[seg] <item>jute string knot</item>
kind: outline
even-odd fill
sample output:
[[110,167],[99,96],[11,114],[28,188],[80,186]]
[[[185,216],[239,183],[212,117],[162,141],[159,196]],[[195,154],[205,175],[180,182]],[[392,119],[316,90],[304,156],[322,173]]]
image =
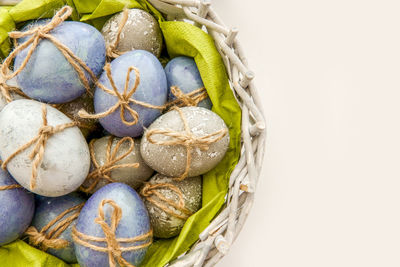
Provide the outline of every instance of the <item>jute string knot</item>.
[[[184,131],[177,131],[169,129],[151,129],[146,132],[146,137],[150,143],[159,145],[166,146],[180,145],[185,147],[187,156],[186,165],[183,174],[179,177],[173,179],[180,181],[186,178],[189,172],[192,158],[192,152],[194,148],[198,148],[203,151],[207,151],[210,145],[217,142],[227,135],[228,131],[225,128],[210,134],[200,137],[195,136],[192,132],[188,124],[187,120],[182,111],[179,107],[176,106],[171,109],[176,110],[179,114],[184,126]],[[162,135],[170,138],[166,140],[154,140],[154,135]]]
[[38,134],[34,137],[28,142],[20,147],[5,160],[1,165],[3,169],[6,169],[7,165],[13,158],[33,145],[34,145],[32,151],[29,155],[29,158],[32,162],[32,170],[30,184],[30,188],[31,190],[35,188],[38,174],[38,169],[44,157],[45,147],[47,142],[49,138],[55,134],[60,132],[68,128],[76,126],[77,124],[76,122],[72,122],[53,126],[48,125],[47,116],[47,108],[46,104],[42,104],[42,117],[43,125],[38,129]]
[[[141,194],[145,199],[153,204],[165,212],[177,218],[184,220],[188,219],[193,213],[185,207],[185,202],[183,194],[181,190],[176,186],[170,183],[158,183],[156,184],[146,183],[141,190]],[[158,189],[166,189],[170,190],[175,193],[178,198],[178,202],[171,199],[166,198]]]
[[122,31],[127,21],[129,16],[129,12],[127,8],[125,8],[122,13],[122,17],[119,23],[117,32],[115,40],[111,43],[107,45],[106,49],[106,53],[107,57],[111,58],[115,58],[125,53],[118,50],[117,51],[117,47],[120,41]]
[[[67,247],[70,243],[68,241],[60,238],[59,237],[78,217],[81,210],[85,203],[83,203],[68,209],[61,213],[51,221],[39,231],[35,227],[31,226],[25,231],[24,235],[28,237],[28,240],[30,244],[39,248],[45,251],[50,248],[51,249],[59,249]],[[66,215],[71,214],[68,216]]]
[[[37,26],[23,32],[15,31],[9,33],[9,37],[16,39],[27,37],[26,41],[16,46],[15,48],[4,61],[1,67],[2,84],[1,89],[2,93],[6,92],[10,88],[7,88],[6,81],[16,76],[25,68],[33,53],[42,39],[50,40],[60,51],[75,70],[87,91],[87,92],[91,94],[89,82],[85,75],[85,71],[89,74],[93,81],[96,81],[96,76],[89,67],[66,46],[49,33],[68,18],[72,13],[72,8],[68,6],[65,6],[60,9],[46,25]],[[14,70],[14,72],[10,73],[10,65],[17,54],[29,47],[27,54],[23,61],[17,70]]]
[[[136,67],[132,66],[128,68],[123,92],[120,93],[113,79],[111,70],[111,66],[108,62],[104,67],[108,79],[109,79],[112,89],[109,89],[99,82],[95,84],[105,92],[113,96],[117,97],[117,102],[107,110],[103,112],[96,114],[89,114],[83,109],[78,112],[78,115],[83,118],[92,119],[98,119],[103,118],[111,114],[120,108],[120,117],[123,123],[128,126],[132,126],[138,123],[139,117],[137,111],[130,107],[130,104],[136,104],[148,108],[163,110],[166,106],[157,106],[147,103],[133,99],[132,96],[136,91],[140,83],[140,75],[139,71]],[[135,81],[133,87],[129,90],[130,75],[131,71],[135,71]],[[126,116],[128,113],[131,117],[131,120],[127,119]],[[127,114],[124,112],[127,111]]]
[[170,88],[171,92],[176,98],[176,99],[168,103],[167,102],[167,107],[174,106],[182,107],[187,106],[197,106],[200,102],[208,97],[207,91],[206,91],[205,87],[202,87],[195,90],[191,92],[186,94],[177,86],[171,86]]
[[[87,179],[92,181],[88,187],[81,186],[80,188],[83,192],[90,193],[97,186],[101,178],[111,183],[115,181],[111,177],[111,172],[116,169],[127,168],[138,168],[140,163],[136,163],[116,164],[120,161],[125,158],[134,150],[135,146],[134,141],[132,137],[123,137],[118,141],[113,150],[112,147],[114,137],[110,136],[108,139],[106,150],[106,158],[105,163],[101,166],[96,159],[94,151],[94,142],[97,140],[93,139],[89,144],[89,149],[92,163],[96,169],[89,173]],[[125,153],[118,156],[117,155],[121,147],[124,143],[128,143],[128,148]]]
[[[144,234],[131,238],[116,238],[116,231],[122,218],[122,210],[117,203],[109,199],[103,199],[99,205],[98,210],[98,217],[93,221],[100,225],[104,233],[104,237],[100,237],[90,236],[80,232],[74,226],[72,233],[72,237],[77,244],[84,246],[96,251],[103,252],[108,254],[109,262],[109,267],[115,267],[117,263],[121,266],[126,266],[133,267],[135,266],[122,257],[123,252],[138,250],[149,246],[152,242],[152,230]],[[110,217],[110,224],[107,224],[105,217],[104,208],[106,204],[110,205],[113,210]],[[135,243],[138,242],[142,242],[141,244],[126,246],[121,246],[120,243]],[[106,243],[107,247],[100,246],[92,244],[94,242]]]

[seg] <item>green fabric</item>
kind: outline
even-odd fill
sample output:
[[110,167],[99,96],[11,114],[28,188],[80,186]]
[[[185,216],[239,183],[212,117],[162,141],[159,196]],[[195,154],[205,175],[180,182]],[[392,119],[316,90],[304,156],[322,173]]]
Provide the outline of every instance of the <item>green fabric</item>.
[[[171,239],[155,241],[150,247],[142,265],[151,267],[164,265],[189,249],[196,241],[200,233],[204,230],[219,211],[224,203],[226,194],[228,189],[229,177],[240,156],[240,133],[241,111],[231,89],[223,62],[210,36],[198,28],[186,22],[175,22],[165,21],[160,13],[144,0],[30,0],[25,0],[11,9],[0,8],[0,48],[3,56],[8,54],[10,42],[7,37],[7,32],[15,28],[15,22],[20,22],[45,16],[51,16],[55,10],[65,4],[73,6],[76,10],[73,19],[87,22],[100,29],[111,14],[121,11],[126,6],[132,8],[140,8],[149,12],[158,19],[163,33],[168,53],[171,58],[181,55],[189,56],[194,58],[199,69],[203,81],[213,104],[213,109],[225,122],[229,128],[230,136],[230,146],[226,155],[217,167],[203,176],[203,207],[188,219],[182,231],[178,237]],[[70,266],[58,259],[44,252],[37,250],[20,240],[0,248],[0,266],[55,266],[59,267]]]

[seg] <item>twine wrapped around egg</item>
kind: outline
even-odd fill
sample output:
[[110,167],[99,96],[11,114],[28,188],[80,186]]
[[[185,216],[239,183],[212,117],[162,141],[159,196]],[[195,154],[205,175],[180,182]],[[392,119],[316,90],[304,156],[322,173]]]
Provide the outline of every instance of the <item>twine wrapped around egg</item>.
[[[111,183],[115,182],[111,177],[111,171],[116,169],[123,168],[138,168],[140,163],[134,163],[118,164],[118,162],[125,158],[134,150],[135,146],[133,138],[129,137],[125,137],[120,139],[117,143],[114,149],[112,151],[112,144],[114,139],[115,138],[111,136],[108,140],[107,144],[106,153],[106,161],[101,167],[96,159],[94,151],[94,142],[97,140],[93,139],[89,144],[89,149],[92,162],[95,168],[92,172],[89,173],[87,180],[92,181],[88,187],[81,185],[80,190],[87,193],[91,193],[99,183],[101,179],[103,179]],[[129,147],[125,153],[119,156],[117,154],[122,144],[126,143],[124,142],[129,142]]]
[[[104,69],[112,87],[112,91],[99,82],[95,84],[105,92],[118,98],[117,103],[104,112],[96,114],[90,114],[86,111],[82,109],[77,113],[81,118],[96,119],[103,118],[111,114],[120,108],[120,116],[121,120],[124,124],[128,126],[132,126],[138,123],[139,117],[137,111],[130,107],[131,103],[143,106],[143,107],[162,110],[166,107],[162,106],[158,106],[147,103],[133,99],[132,96],[136,91],[140,83],[140,74],[138,69],[133,66],[129,67],[127,73],[123,91],[124,92],[120,93],[112,77],[111,66],[108,62],[105,64]],[[130,74],[132,70],[135,72],[135,82],[132,88],[129,90]],[[132,116],[132,120],[125,119],[125,110]]]
[[205,87],[201,87],[186,94],[182,92],[182,90],[177,86],[171,86],[170,88],[171,92],[176,98],[177,99],[171,101],[166,104],[166,108],[172,107],[175,106],[181,107],[188,106],[197,106],[200,102],[208,97],[207,91],[206,91]]
[[14,184],[12,185],[8,185],[0,186],[0,191],[15,189],[22,188],[22,186],[18,184]]
[[30,140],[30,141],[23,145],[13,153],[5,160],[3,161],[1,166],[4,170],[7,168],[7,164],[16,156],[33,145],[34,147],[28,158],[32,161],[32,170],[30,184],[30,189],[34,189],[36,185],[36,182],[38,174],[38,169],[42,161],[44,156],[45,148],[47,141],[51,136],[64,130],[68,128],[75,127],[78,123],[73,122],[62,124],[56,126],[52,126],[48,125],[47,116],[47,105],[42,103],[42,117],[43,125],[38,129],[38,134]]
[[[4,96],[8,102],[12,101],[10,91],[18,91],[20,90],[8,85],[7,81],[15,77],[24,69],[36,48],[42,39],[50,40],[60,51],[75,70],[87,91],[90,95],[91,91],[90,84],[85,75],[85,70],[95,82],[96,80],[96,76],[89,67],[66,46],[59,41],[52,35],[49,32],[66,20],[72,13],[72,8],[68,6],[65,6],[59,10],[48,23],[42,26],[37,26],[24,32],[14,31],[9,33],[9,37],[15,39],[26,37],[29,37],[26,41],[20,44],[14,43],[17,45],[13,51],[6,58],[0,68],[0,91]],[[10,65],[17,54],[29,47],[27,55],[18,69],[11,73],[10,72]]]
[[[119,223],[122,218],[122,210],[116,202],[110,199],[103,199],[98,206],[98,217],[93,221],[100,225],[104,233],[104,237],[97,237],[84,234],[80,232],[74,226],[72,233],[73,240],[78,244],[99,252],[103,252],[108,254],[109,262],[109,267],[116,267],[118,262],[119,266],[136,267],[123,258],[122,253],[136,250],[150,246],[152,242],[152,230],[148,231],[148,232],[138,236],[130,238],[117,238],[116,233]],[[110,205],[113,209],[110,220],[110,225],[105,221],[104,207],[106,204]],[[145,240],[146,242],[142,244],[126,246],[121,246],[120,243],[129,243],[144,242]],[[93,244],[93,242],[106,244],[106,247]]]
[[[25,232],[24,235],[27,237],[30,244],[39,248],[44,251],[48,249],[59,249],[67,247],[70,243],[66,240],[58,238],[78,217],[82,208],[85,203],[81,203],[68,209],[61,213],[51,221],[39,231],[34,226],[30,226]],[[65,218],[63,217],[69,214],[71,215]]]
[[[185,207],[185,203],[183,194],[181,190],[176,186],[170,183],[158,183],[156,184],[146,183],[144,187],[141,189],[140,193],[145,199],[153,204],[165,212],[177,218],[184,220],[188,219],[193,213]],[[161,193],[157,189],[166,189],[170,190],[175,193],[178,198],[178,202],[176,202],[167,198]],[[174,209],[180,212],[177,212],[172,209]]]
[[106,53],[107,57],[112,58],[110,59],[115,58],[125,53],[118,50],[117,51],[117,47],[120,41],[122,31],[127,21],[129,16],[128,10],[129,9],[125,8],[122,13],[122,17],[119,23],[117,32],[116,37],[113,43],[107,45],[106,49]]
[[[186,118],[182,111],[179,107],[175,106],[170,110],[176,110],[179,114],[184,126],[184,131],[180,132],[169,129],[154,129],[148,130],[145,134],[147,139],[150,143],[163,146],[167,146],[180,145],[186,147],[186,164],[184,172],[178,177],[174,177],[175,180],[180,181],[186,178],[189,172],[192,159],[192,152],[194,148],[198,148],[203,151],[207,151],[209,149],[209,145],[219,141],[223,138],[228,134],[228,130],[225,128],[210,134],[200,137],[195,136],[192,132],[189,126]],[[154,140],[153,135],[163,135],[170,138],[166,140]]]
[[[110,89],[97,81],[95,84],[105,92],[118,98],[117,102],[107,110],[103,112],[95,114],[90,114],[82,108],[78,113],[81,118],[90,119],[99,119],[108,116],[119,109],[120,109],[120,116],[121,120],[125,125],[130,126],[137,124],[139,120],[139,116],[136,110],[130,107],[130,104],[136,104],[148,108],[156,109],[162,111],[169,107],[177,105],[192,106],[192,105],[196,106],[199,102],[207,97],[207,93],[204,88],[200,88],[188,94],[184,94],[179,88],[175,86],[171,87],[171,91],[178,99],[161,106],[154,105],[141,101],[132,98],[132,96],[136,91],[140,83],[140,72],[136,67],[132,66],[128,68],[123,92],[119,92],[112,76],[111,64],[107,63],[104,67],[108,80],[109,79],[112,89]],[[129,89],[130,75],[131,71],[135,71],[135,82],[131,89]],[[126,117],[125,110],[133,118],[129,121]]]

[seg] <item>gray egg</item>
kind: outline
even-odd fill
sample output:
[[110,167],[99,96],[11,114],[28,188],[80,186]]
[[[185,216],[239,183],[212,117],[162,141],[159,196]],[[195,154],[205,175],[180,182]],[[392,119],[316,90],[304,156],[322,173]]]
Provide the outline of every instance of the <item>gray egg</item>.
[[[172,177],[181,177],[185,172],[188,160],[187,153],[188,149],[182,144],[165,145],[165,142],[172,142],[178,139],[167,134],[151,134],[149,141],[149,134],[154,131],[163,130],[171,131],[182,135],[181,138],[185,139],[187,134],[184,131],[184,124],[179,112],[175,108],[161,116],[151,124],[144,134],[141,141],[141,153],[144,160],[151,168],[160,173]],[[215,113],[207,109],[199,107],[184,107],[179,109],[187,121],[191,133],[197,138],[203,137],[220,132],[210,139],[220,139],[209,143],[202,147],[201,144],[192,144],[191,158],[188,172],[186,176],[191,177],[203,174],[214,168],[223,158],[229,146],[229,134],[228,129],[223,120]],[[156,144],[149,142],[154,141],[164,143],[162,144]]]
[[[122,30],[118,44],[116,48],[117,52],[125,52],[133,50],[146,50],[152,53],[157,57],[159,57],[161,53],[163,40],[160,28],[158,23],[154,18],[154,17],[147,12],[140,9],[128,9],[128,18]],[[109,19],[104,25],[101,31],[106,42],[107,46],[114,43],[116,39],[120,23],[123,17],[123,12],[120,12]]]
[[82,132],[82,133],[86,138],[93,132],[100,129],[98,122],[96,120],[90,119],[81,118],[77,113],[82,109],[83,109],[92,114],[95,113],[94,110],[93,97],[86,93],[82,96],[70,102],[56,105],[55,107],[66,115],[71,119],[78,122],[79,124],[78,126]]
[[[126,156],[119,161],[115,162],[114,166],[124,164],[132,164],[137,163],[139,164],[138,168],[130,167],[120,168],[116,168],[107,173],[114,182],[124,183],[135,189],[139,188],[146,181],[150,178],[154,171],[144,162],[139,151],[140,147],[140,140],[136,140],[132,138],[134,145],[133,150]],[[96,162],[101,166],[104,166],[107,162],[107,149],[110,138],[113,138],[110,152],[114,153],[117,143],[122,139],[112,136],[105,136],[93,142],[93,150]],[[115,156],[119,157],[127,153],[131,146],[129,140],[122,142]],[[108,180],[100,178],[98,183],[90,193],[93,193],[110,182]],[[88,188],[94,181],[94,179],[87,178],[83,185],[83,188]],[[93,170],[93,161],[92,163],[92,172]],[[125,137],[129,139],[131,137]]]
[[[148,183],[150,186],[158,184],[170,184],[179,189],[182,194],[184,201],[184,208],[188,210],[188,215],[182,212],[167,203],[156,195],[148,192],[155,191],[168,200],[172,201],[175,203],[179,203],[179,198],[176,192],[170,189],[168,186],[151,189],[150,191],[141,191],[143,199],[149,214],[154,236],[160,238],[169,238],[178,235],[182,229],[189,215],[194,213],[201,208],[202,194],[202,180],[200,176],[193,177],[189,177],[181,181],[177,181],[172,178],[164,176],[160,174],[156,174],[150,179]],[[169,212],[166,210],[161,208],[150,201],[150,199],[162,205],[166,205],[173,212]]]

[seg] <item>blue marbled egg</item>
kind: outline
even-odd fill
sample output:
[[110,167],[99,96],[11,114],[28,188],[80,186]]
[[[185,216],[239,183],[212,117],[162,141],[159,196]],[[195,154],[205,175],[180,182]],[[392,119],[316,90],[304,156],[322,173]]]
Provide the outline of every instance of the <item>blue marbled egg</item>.
[[[21,73],[17,75],[18,82],[23,92],[30,97],[43,102],[52,103],[65,103],[73,100],[82,95],[86,90],[76,71],[56,46],[50,41],[42,38],[26,66]],[[105,42],[100,32],[93,27],[85,23],[70,21],[65,21],[49,33],[66,46],[88,66],[96,76],[100,74],[105,62]],[[18,53],[15,59],[15,70],[21,65],[27,54],[29,47]],[[22,30],[26,30],[35,26],[47,24],[50,20],[40,20],[28,25]],[[27,40],[28,36],[17,40],[21,43]],[[89,74],[85,72],[87,80],[91,81]]]
[[[203,82],[196,64],[192,58],[181,56],[173,59],[166,64],[165,71],[169,90],[168,100],[171,101],[177,98],[172,94],[170,90],[171,86],[177,86],[183,93],[187,94],[204,86]],[[206,108],[211,110],[212,103],[209,97],[199,102],[198,106]]]
[[[0,190],[0,246],[11,242],[19,238],[25,231],[31,223],[35,209],[35,203],[33,194],[22,188],[15,188],[17,189]],[[0,169],[0,186],[15,185],[18,184],[7,171]]]
[[[167,83],[164,71],[160,62],[152,53],[142,50],[136,50],[124,54],[111,62],[111,69],[113,79],[119,92],[123,92],[127,74],[129,67],[134,66],[139,70],[140,76],[140,83],[136,91],[131,98],[157,106],[161,106],[165,104],[167,100]],[[121,137],[126,136],[137,137],[143,134],[144,128],[149,126],[161,113],[159,109],[147,108],[136,104],[130,103],[130,107],[137,111],[139,116],[139,120],[137,124],[130,126],[123,123],[120,116],[120,108],[109,115],[99,120],[102,126],[110,133],[116,136]],[[104,92],[101,88],[96,88],[94,99],[95,112],[100,113],[108,110],[118,102],[118,97]],[[104,85],[111,90],[112,88],[105,72],[104,71],[99,80]],[[135,72],[131,70],[129,84],[129,88],[132,88],[135,82]],[[132,121],[132,116],[125,110],[125,117],[127,121]]]
[[[52,220],[58,216],[65,211],[73,207],[85,202],[85,199],[81,197],[76,193],[72,193],[59,197],[42,197],[36,199],[36,209],[34,217],[31,225],[35,227],[39,231],[44,227]],[[71,235],[72,227],[76,224],[76,220],[66,228],[58,238],[68,241],[70,243],[67,247],[59,249],[48,249],[46,252],[55,256],[69,263],[75,263],[77,262]],[[62,220],[72,215],[76,211],[72,211],[67,214],[60,219]],[[48,231],[51,231],[57,224],[56,222]]]
[[[133,238],[148,233],[151,228],[148,213],[141,199],[134,189],[125,184],[119,183],[113,183],[105,186],[100,189],[93,194],[86,203],[81,212],[76,225],[76,230],[81,233],[94,237],[105,238],[104,232],[100,224],[96,223],[95,219],[99,217],[99,207],[103,200],[113,200],[121,209],[122,213],[122,217],[116,228],[116,238]],[[75,240],[75,250],[78,261],[81,267],[91,267],[108,266],[109,260],[108,253],[97,251],[79,244]],[[139,266],[144,257],[148,247],[137,249],[137,250],[122,252],[122,257],[132,265]],[[116,210],[109,204],[105,204],[103,209],[107,225],[111,225],[111,219],[112,213]],[[150,238],[145,240],[133,243],[125,243],[119,242],[120,247],[131,247],[149,242]],[[106,242],[92,242],[90,243],[98,246],[107,247]]]

